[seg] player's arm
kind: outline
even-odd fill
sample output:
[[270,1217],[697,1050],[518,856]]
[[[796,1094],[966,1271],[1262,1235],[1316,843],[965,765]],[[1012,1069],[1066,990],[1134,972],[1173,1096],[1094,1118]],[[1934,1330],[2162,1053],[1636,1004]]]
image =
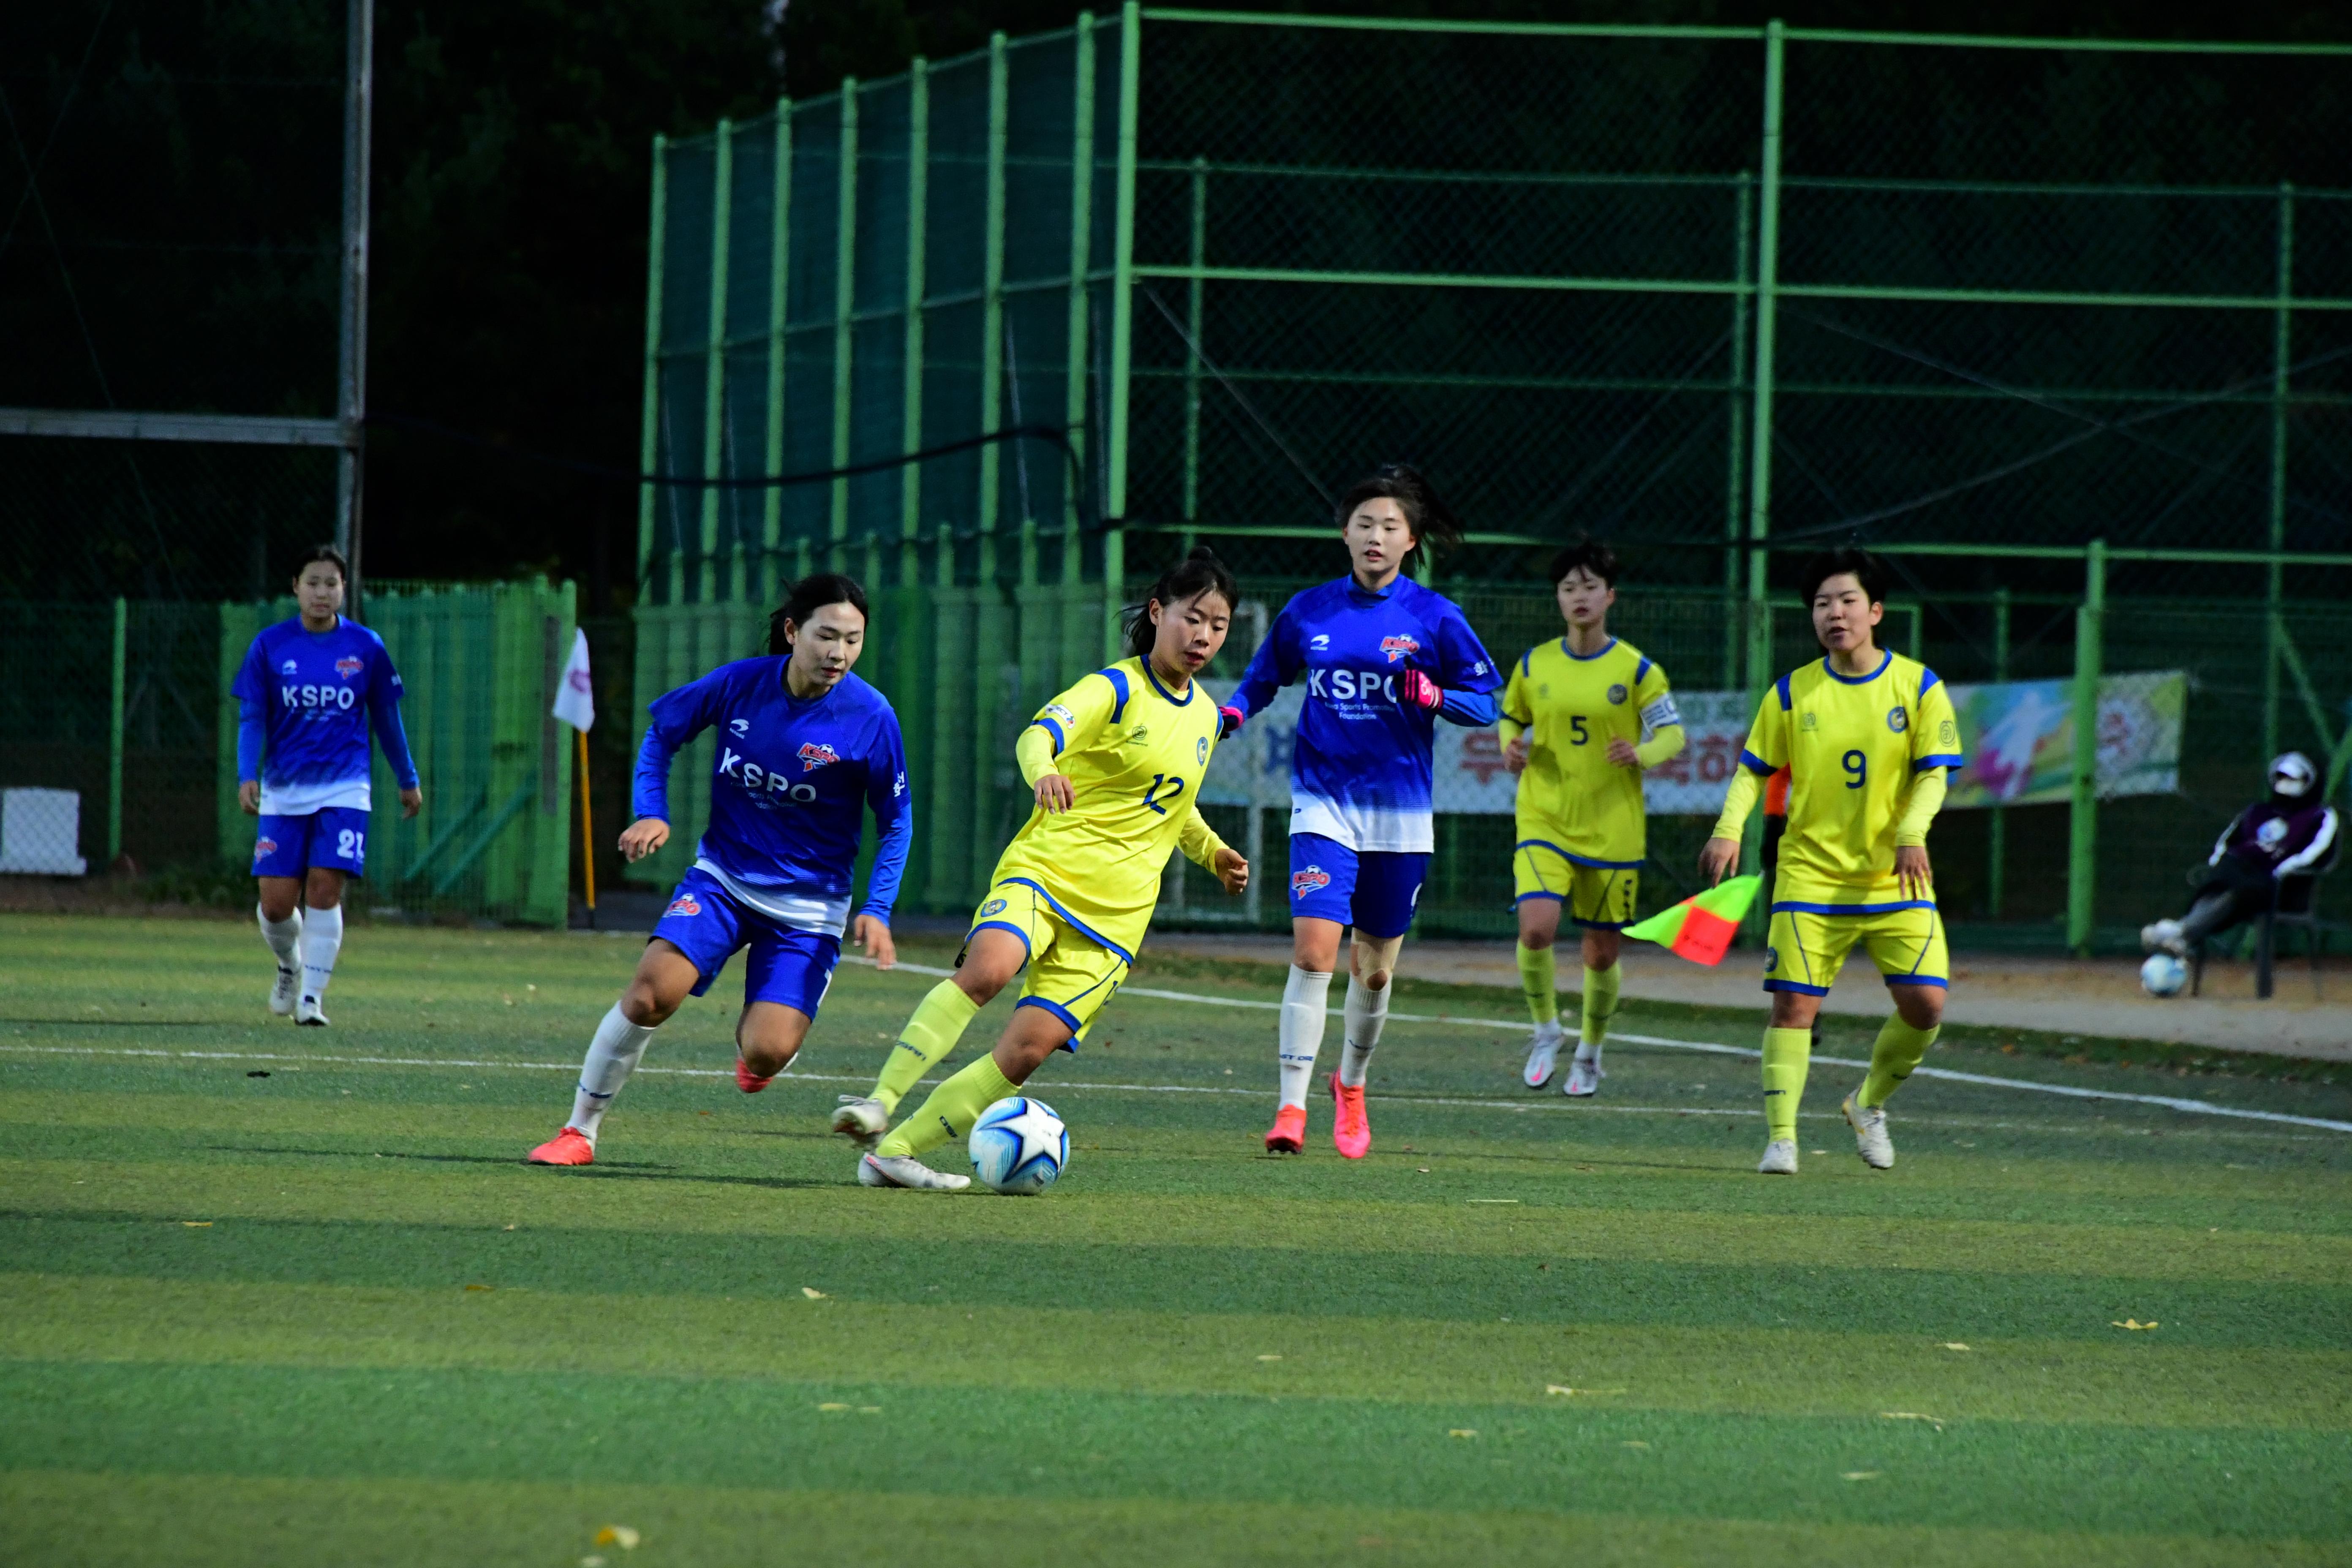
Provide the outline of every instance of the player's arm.
[[717,671],[662,695],[649,706],[649,722],[640,745],[632,780],[632,812],[635,819],[620,837],[618,847],[625,859],[634,862],[660,849],[669,837],[669,810],[667,798],[669,770],[677,752],[716,721],[715,709],[723,693]]
[[1637,677],[1635,700],[1645,738],[1636,745],[1615,737],[1610,746],[1610,760],[1616,764],[1647,771],[1679,754],[1687,742],[1669,685],[1661,668],[1645,659]]
[[1534,721],[1528,686],[1531,649],[1514,665],[1504,691],[1497,725],[1507,770],[1515,775],[1522,773],[1532,748],[1528,734]]
[[1276,617],[1251,659],[1234,693],[1220,709],[1220,740],[1238,731],[1248,717],[1263,710],[1279,689],[1296,680],[1301,667],[1296,620],[1288,605]]
[[1419,670],[1409,671],[1397,680],[1400,700],[1431,710],[1447,721],[1467,728],[1484,728],[1496,723],[1500,712],[1495,695],[1504,685],[1500,671],[1475,635],[1457,611],[1448,611],[1436,628],[1438,670],[1434,677]]
[[247,815],[258,815],[260,791],[259,771],[266,746],[269,699],[268,672],[259,637],[254,639],[231,687],[239,705],[236,752],[239,805]]
[[895,945],[888,927],[911,846],[912,815],[902,735],[894,712],[886,711],[877,724],[866,759],[867,804],[877,825],[877,852],[869,871],[865,902],[852,924],[853,936],[881,970],[895,965]]
[[1061,755],[1094,742],[1120,702],[1109,675],[1098,671],[1085,678],[1042,707],[1015,742],[1015,759],[1039,805],[1050,815],[1070,809],[1074,800],[1073,785],[1058,766]]
[[2273,872],[2274,878],[2284,878],[2302,872],[2322,861],[2335,843],[2338,830],[2338,817],[2334,806],[2325,808],[2311,830],[2310,841],[2281,859]]
[[1764,781],[1787,763],[1789,686],[1785,676],[1766,697],[1759,709],[1729,788],[1724,808],[1700,857],[1700,868],[1710,883],[1718,882],[1737,863],[1745,824],[1760,795]]
[[1916,701],[1917,721],[1911,726],[1912,780],[1904,809],[1895,825],[1895,872],[1906,897],[1925,899],[1931,894],[1932,868],[1927,847],[1929,827],[1947,797],[1949,770],[1964,765],[1956,716],[1947,688],[1928,671]]
[[1226,845],[1211,828],[1196,805],[1189,807],[1180,830],[1180,846],[1187,858],[1216,876],[1229,895],[1237,895],[1245,890],[1251,870],[1244,858]]
[[380,648],[371,664],[368,702],[372,728],[399,785],[404,817],[414,818],[422,810],[421,781],[409,747],[400,712],[404,687],[388,654]]

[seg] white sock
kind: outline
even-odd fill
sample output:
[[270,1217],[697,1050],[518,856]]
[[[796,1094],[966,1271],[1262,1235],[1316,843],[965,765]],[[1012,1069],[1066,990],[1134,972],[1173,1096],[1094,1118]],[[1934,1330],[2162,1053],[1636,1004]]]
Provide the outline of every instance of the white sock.
[[302,923],[301,938],[302,994],[315,1001],[322,1000],[336,963],[343,933],[344,917],[340,906],[330,909],[307,908]]
[[1390,987],[1370,990],[1351,973],[1343,1006],[1343,1051],[1339,1077],[1342,1086],[1362,1088],[1370,1058],[1376,1047],[1388,1014]]
[[1279,1049],[1280,1106],[1305,1107],[1308,1085],[1323,1037],[1328,1010],[1328,991],[1333,975],[1305,971],[1294,964],[1289,968],[1279,1022]]
[[257,904],[257,917],[265,941],[281,967],[296,967],[299,964],[299,946],[303,931],[302,915],[299,907],[283,921],[272,921]]
[[575,1104],[568,1126],[581,1132],[593,1145],[603,1116],[615,1095],[636,1068],[656,1026],[641,1026],[629,1022],[616,1003],[601,1021],[591,1041],[575,1096]]

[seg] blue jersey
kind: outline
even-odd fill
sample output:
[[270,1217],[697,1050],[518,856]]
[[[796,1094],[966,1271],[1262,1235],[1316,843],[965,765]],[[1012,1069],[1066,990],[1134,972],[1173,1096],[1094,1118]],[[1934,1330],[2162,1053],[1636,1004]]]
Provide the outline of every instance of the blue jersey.
[[311,634],[297,617],[267,627],[256,637],[231,687],[239,702],[238,778],[261,784],[260,811],[265,816],[306,816],[326,808],[371,809],[370,726],[402,788],[415,788],[419,780],[397,711],[403,685],[381,638],[373,630],[341,616],[331,631]]
[[870,805],[881,834],[864,910],[887,923],[905,865],[912,827],[902,735],[895,712],[879,690],[852,674],[820,697],[795,700],[785,686],[785,657],[765,657],[730,663],[655,700],[635,771],[633,805],[636,816],[667,820],[667,773],[675,753],[706,728],[719,730],[708,824],[697,848],[697,866],[717,879],[738,901],[791,929],[840,934],[847,917],[865,810]]
[[[1307,688],[1293,751],[1292,833],[1322,835],[1359,852],[1430,852],[1433,847],[1432,816],[1434,719],[1478,728],[1495,722],[1501,674],[1454,602],[1402,576],[1382,593],[1370,592],[1349,578],[1306,590],[1284,606],[1252,660],[1232,703],[1247,714],[1264,708],[1277,690],[1305,676]],[[1396,677],[1415,668],[1428,675],[1444,695],[1437,713],[1398,700]]]

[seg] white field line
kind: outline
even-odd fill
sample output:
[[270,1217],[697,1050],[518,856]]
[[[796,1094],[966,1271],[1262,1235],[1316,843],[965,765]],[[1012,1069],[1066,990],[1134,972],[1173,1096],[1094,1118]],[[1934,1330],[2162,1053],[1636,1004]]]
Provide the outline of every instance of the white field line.
[[[1916,1077],[2081,1099],[2147,1104],[2185,1112],[2352,1132],[2350,1121],[2221,1106],[2184,1098],[2082,1088],[1921,1066],[1912,1073]],[[1616,1033],[1612,1037],[1623,1042],[1703,1053],[1759,1058],[1760,1049],[1631,1033]],[[1185,1003],[1278,1011],[1281,1004],[1263,1000],[1221,997],[1141,987],[1121,987],[1121,994]],[[1520,1027],[1517,1021],[1390,1013],[1391,1021],[1488,1029]],[[1816,1055],[1816,1063],[1868,1069],[1869,1061]],[[951,970],[902,963],[895,967],[929,975],[950,976]],[[870,963],[870,960],[851,956],[849,962]]]

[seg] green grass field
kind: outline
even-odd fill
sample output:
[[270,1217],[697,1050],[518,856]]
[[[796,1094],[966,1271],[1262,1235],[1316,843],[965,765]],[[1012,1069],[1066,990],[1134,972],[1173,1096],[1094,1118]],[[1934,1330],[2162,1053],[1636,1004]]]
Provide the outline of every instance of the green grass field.
[[[1815,1067],[1794,1182],[1752,1174],[1762,1135],[1752,1059],[1619,1045],[1599,1103],[1523,1091],[1513,997],[1414,986],[1399,1007],[1496,1023],[1393,1023],[1373,1071],[1374,1155],[1342,1163],[1319,1107],[1307,1155],[1278,1163],[1257,1152],[1271,1107],[1271,1013],[1124,994],[1083,1058],[1056,1058],[1034,1085],[1073,1125],[1072,1166],[1041,1200],[865,1191],[823,1120],[835,1092],[863,1084],[929,976],[845,965],[796,1077],[745,1098],[730,1076],[735,973],[667,1026],[605,1126],[598,1166],[556,1173],[518,1163],[562,1123],[584,1038],[635,962],[634,940],[354,925],[321,1033],[267,1016],[268,956],[247,924],[0,916],[0,1563],[2198,1563],[2352,1562],[2352,1133],[1919,1079],[1894,1104],[1897,1168],[1866,1172],[1835,1111],[1853,1069]],[[2352,1090],[2203,1077],[1961,1046],[1931,1066],[2352,1121]],[[1262,1001],[1274,987],[1251,966],[1169,963],[1139,970],[1133,986]],[[1747,1047],[1759,1017],[1633,1006],[1624,1029]],[[1827,1054],[1866,1055],[1867,1029],[1834,1026]],[[967,1037],[992,1040],[1003,1000]]]

